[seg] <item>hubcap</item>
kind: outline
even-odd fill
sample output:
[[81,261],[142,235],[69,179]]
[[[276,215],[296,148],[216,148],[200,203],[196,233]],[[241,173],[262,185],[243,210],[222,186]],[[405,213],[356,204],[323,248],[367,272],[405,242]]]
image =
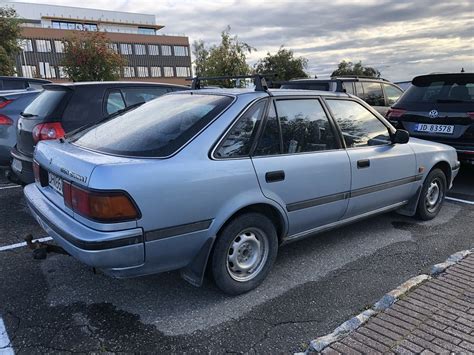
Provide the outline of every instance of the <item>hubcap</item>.
[[234,239],[230,245],[227,255],[227,269],[231,277],[235,280],[241,282],[249,281],[258,275],[263,268],[268,258],[268,240],[266,234],[262,231],[256,228],[250,228],[239,233]]
[[427,209],[430,213],[434,212],[437,208],[439,204],[443,197],[443,192],[441,187],[441,183],[438,179],[434,179],[430,184],[427,190],[427,192],[425,198],[425,202]]

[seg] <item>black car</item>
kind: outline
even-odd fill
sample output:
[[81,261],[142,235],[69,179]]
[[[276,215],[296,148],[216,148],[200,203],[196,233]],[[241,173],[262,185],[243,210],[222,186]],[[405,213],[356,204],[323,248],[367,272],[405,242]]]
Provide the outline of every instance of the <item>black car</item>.
[[434,74],[418,76],[412,80],[412,84],[397,102],[387,113],[387,117],[395,127],[405,129],[413,136],[450,145],[457,149],[459,160],[474,164],[474,73],[450,73],[448,74]]
[[22,90],[29,89],[41,90],[43,84],[51,83],[51,81],[40,79],[30,78],[18,77],[0,76],[0,91]]
[[38,141],[45,140],[57,139],[74,130],[91,125],[113,114],[118,113],[172,91],[188,90],[186,86],[156,83],[118,82],[85,82],[81,83],[59,84],[48,84],[43,86],[44,91],[24,109],[18,121],[17,128],[17,142],[11,151],[12,161],[9,179],[13,182],[26,184],[34,182],[34,176],[32,163],[34,150]]
[[393,105],[402,94],[403,90],[399,87],[385,79],[379,78],[380,79],[353,76],[346,77],[333,77],[330,79],[299,79],[286,82],[281,85],[281,89],[295,89],[316,90],[340,92],[345,92],[356,96],[362,99],[384,116],[391,105]]

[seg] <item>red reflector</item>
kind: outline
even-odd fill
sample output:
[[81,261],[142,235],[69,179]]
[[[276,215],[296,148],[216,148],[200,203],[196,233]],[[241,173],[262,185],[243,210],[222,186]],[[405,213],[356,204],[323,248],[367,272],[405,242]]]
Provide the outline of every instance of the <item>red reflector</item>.
[[65,133],[60,122],[53,122],[49,123],[43,123],[36,125],[33,129],[32,133],[35,144],[42,140],[52,140],[57,139],[63,137]]
[[405,114],[407,110],[401,109],[390,108],[387,112],[386,117],[390,119],[399,118]]
[[35,161],[33,161],[33,170],[36,183],[40,181],[40,168],[39,164]]
[[13,120],[8,117],[8,116],[0,114],[0,126],[8,126],[13,125]]
[[13,102],[15,100],[8,99],[10,100],[4,100],[0,102],[0,109],[4,108],[5,107],[9,104]]

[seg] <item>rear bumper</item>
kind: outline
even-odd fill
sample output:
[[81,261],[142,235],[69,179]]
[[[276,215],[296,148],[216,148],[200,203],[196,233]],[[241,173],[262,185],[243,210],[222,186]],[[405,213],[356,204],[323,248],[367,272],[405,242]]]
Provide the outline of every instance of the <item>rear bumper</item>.
[[[62,247],[73,257],[90,266],[102,269],[123,269],[141,267],[144,263],[145,257],[143,235],[143,230],[139,228],[109,232],[98,231],[90,228],[80,223],[59,209],[44,196],[35,184],[30,184],[24,188],[25,197],[32,214],[44,230]],[[120,272],[116,271],[115,276],[120,276]]]
[[33,161],[33,156],[28,156],[20,152],[13,146],[10,153],[12,158],[20,162],[21,168],[20,170],[13,163],[11,169],[16,176],[23,184],[29,184],[34,182]]

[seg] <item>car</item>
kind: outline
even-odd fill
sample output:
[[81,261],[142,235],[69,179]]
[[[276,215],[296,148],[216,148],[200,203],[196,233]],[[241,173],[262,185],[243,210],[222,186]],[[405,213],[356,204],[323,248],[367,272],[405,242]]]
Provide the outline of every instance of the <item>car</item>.
[[385,79],[368,77],[354,76],[347,76],[343,77],[333,77],[330,79],[298,79],[285,82],[281,85],[281,89],[299,89],[320,90],[338,92],[345,92],[356,96],[360,98],[376,109],[380,114],[385,115],[391,105],[393,105],[402,94],[403,90],[397,85]]
[[256,76],[256,89],[198,89],[168,94],[64,139],[39,142],[34,157],[35,183],[24,187],[24,194],[32,214],[48,234],[73,257],[114,277],[132,277],[179,269],[184,279],[196,286],[201,285],[205,271],[209,271],[218,287],[226,293],[235,295],[252,290],[264,280],[273,265],[280,245],[291,242],[381,213],[394,210],[426,220],[434,218],[441,209],[445,196],[459,170],[456,152],[452,147],[409,137],[406,131],[396,129],[366,103],[347,94],[322,91],[268,89],[262,77]]
[[8,92],[16,90],[23,90],[27,89],[40,90],[42,89],[42,85],[46,84],[51,83],[51,81],[42,79],[32,78],[20,77],[0,76],[0,93]]
[[37,90],[19,90],[19,91],[6,94],[0,95],[0,167],[8,168],[11,160],[10,153],[11,148],[15,145],[16,139],[16,127],[20,114],[24,109],[27,106],[38,96],[41,91]]
[[22,184],[34,183],[33,168],[32,164],[34,148],[39,141],[59,138],[70,132],[103,119],[107,116],[153,99],[163,94],[174,91],[187,90],[186,86],[159,83],[141,82],[117,82],[86,82],[63,84],[48,84],[43,86],[44,90],[31,104],[26,107],[18,122],[17,129],[17,143],[11,150],[12,159],[10,181]]
[[460,161],[474,165],[474,73],[441,73],[417,76],[413,79],[410,87],[392,107],[387,113],[387,117],[394,126],[409,131],[412,136],[446,144],[454,147],[457,151]]

